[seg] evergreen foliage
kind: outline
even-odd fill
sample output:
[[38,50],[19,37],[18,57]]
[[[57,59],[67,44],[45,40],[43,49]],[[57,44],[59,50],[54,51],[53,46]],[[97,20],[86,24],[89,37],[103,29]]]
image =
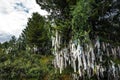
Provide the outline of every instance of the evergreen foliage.
[[50,53],[50,44],[51,46],[50,41],[50,27],[49,29],[50,25],[49,26],[48,22],[46,22],[44,16],[43,18],[40,14],[36,13],[33,13],[32,18],[29,18],[26,29],[24,29],[23,33],[25,37],[27,43],[31,48],[36,47],[37,49],[38,54],[40,52],[45,54],[46,53]]
[[[107,69],[111,68],[111,72],[114,65],[115,67],[119,65],[120,65],[120,59],[119,61],[120,54],[119,50],[120,42],[120,1],[118,0],[36,0],[37,4],[40,5],[41,9],[47,10],[50,15],[49,14],[46,18],[42,16],[38,13],[33,13],[31,18],[28,19],[27,25],[26,27],[21,34],[18,39],[14,36],[11,37],[10,41],[2,43],[0,43],[0,79],[3,80],[72,80],[73,74],[79,75],[78,72],[74,72],[73,68],[70,65],[65,68],[61,74],[59,73],[58,68],[54,70],[53,59],[54,59],[56,55],[51,54],[55,49],[57,53],[58,51],[58,57],[60,54],[60,58],[64,56],[63,60],[65,60],[66,55],[61,53],[60,50],[63,50],[64,53],[68,48],[68,53],[70,53],[71,45],[77,49],[77,44],[80,44],[79,47],[83,47],[84,55],[84,60],[86,60],[87,55],[86,54],[88,50],[89,52],[89,44],[91,51],[94,46],[91,44],[95,44],[95,39],[98,38],[102,47],[97,44],[93,52],[95,52],[95,58],[96,62],[95,65],[100,64],[104,68],[106,68],[106,71],[103,71],[104,77],[99,79],[109,79],[108,75],[110,71]],[[90,78],[88,75],[87,70],[83,71],[84,75],[83,76],[85,77],[81,77],[78,79],[85,80],[94,80],[98,79],[96,73],[98,73],[96,71],[98,66],[95,66],[95,69],[90,72],[94,74]],[[55,40],[54,46],[52,42],[51,37]],[[70,60],[75,57],[74,56],[70,57],[72,56],[67,55],[70,59]],[[78,61],[76,59],[75,63],[77,67],[78,65]],[[102,57],[104,61],[100,62],[100,61],[100,57]],[[119,53],[114,55],[117,55],[113,57],[114,53]],[[114,72],[117,73],[120,77],[120,73]],[[115,75],[109,75],[111,77]],[[93,62],[94,64],[94,60],[92,58]],[[83,63],[86,61],[81,61]],[[117,79],[120,79],[119,76]],[[72,44],[72,42],[74,43],[76,44]],[[108,49],[104,49],[104,47],[106,48]],[[90,57],[92,56],[94,55],[90,55]],[[68,64],[69,62],[65,63]],[[107,54],[110,53],[110,55]],[[38,53],[40,54],[35,54]]]
[[120,7],[118,6],[120,6],[119,2],[120,4],[119,0],[95,0],[93,4],[92,3],[93,8],[92,9],[92,13],[89,18],[89,21],[92,26],[92,33],[91,31],[92,35],[91,36],[99,35],[99,36],[101,39],[102,40],[106,42],[109,42],[113,44],[120,45],[120,37],[119,39],[120,33],[119,34],[120,30],[120,26],[119,22],[120,24],[120,18],[119,20],[120,14]]

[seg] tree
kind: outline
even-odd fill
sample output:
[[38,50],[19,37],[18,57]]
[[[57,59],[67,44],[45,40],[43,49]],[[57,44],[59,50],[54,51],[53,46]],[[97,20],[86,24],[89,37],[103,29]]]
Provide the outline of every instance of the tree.
[[0,41],[0,48],[2,48],[2,45]]
[[21,35],[20,35],[17,41],[18,49],[19,50],[17,51],[26,50],[26,43],[24,37]]
[[111,42],[109,43],[120,45],[120,36],[119,38],[120,34],[120,18],[119,20],[120,14],[120,3],[119,5],[120,1],[118,0],[95,0],[94,4],[92,4],[93,9],[92,11],[92,15],[90,15],[89,19],[91,26],[92,24],[92,28],[91,35],[92,33],[91,37],[94,36],[99,35],[99,36],[101,39],[102,40],[106,42]]
[[62,41],[62,43],[66,45],[68,44],[70,39],[71,39],[72,35],[72,26],[71,22],[72,18],[71,11],[71,6],[75,5],[77,0],[36,0],[37,4],[39,4],[41,8],[42,9],[46,10],[51,15],[48,15],[49,21],[52,23],[50,24],[55,24],[51,26],[56,26],[56,28],[54,28],[52,27],[53,30],[58,30],[61,35]]
[[[61,70],[60,71],[61,74],[62,70],[66,68],[66,64],[68,66],[70,65],[74,70],[75,71],[71,74],[79,75],[77,79],[84,78],[82,79],[90,80],[94,75],[94,79],[119,79],[119,73],[118,69],[119,65],[119,57],[118,59],[119,53],[119,49],[118,51],[119,46],[115,46],[111,44],[114,43],[119,43],[120,37],[119,39],[120,34],[119,33],[120,29],[119,24],[120,19],[119,15],[120,11],[119,2],[118,0],[68,0],[36,0],[37,2],[41,7],[41,8],[46,10],[49,12],[52,19],[55,25],[55,28],[53,24],[53,32],[54,34],[52,39],[53,45],[53,53],[55,56],[55,58],[54,62],[56,69],[57,67]],[[69,45],[67,46],[62,46],[64,43]],[[69,64],[67,64],[67,61],[65,61],[69,59]],[[72,34],[70,35],[71,37],[69,39],[68,34]],[[65,43],[66,40],[69,43]],[[64,56],[67,55],[66,57]]]
[[15,45],[17,40],[15,36],[12,36],[9,42],[11,47],[11,45]]
[[51,49],[48,48],[50,41],[49,33],[50,29],[49,31],[49,26],[47,22],[46,23],[44,16],[43,18],[40,14],[36,13],[33,13],[32,18],[29,18],[26,29],[24,29],[24,32],[27,44],[33,48],[34,47],[35,48],[36,47],[38,52],[43,52],[45,55],[45,52],[49,51]]
[[7,49],[9,47],[9,43],[6,41],[7,42],[2,43],[2,47],[3,49]]
[[0,41],[0,53],[2,53],[2,45]]
[[71,18],[70,13],[70,9],[71,5],[75,5],[77,0],[36,0],[36,2],[40,5],[41,9],[44,9],[50,13],[50,16],[49,17],[55,20],[57,20],[61,21],[61,20],[65,21],[66,19],[70,19]]
[[71,11],[72,13],[72,17],[73,15],[72,20],[72,28],[74,35],[74,39],[81,39],[79,40],[83,42],[84,40],[85,42],[86,36],[89,36],[89,32],[91,31],[91,25],[89,23],[88,19],[91,14],[92,8],[91,4],[94,2],[91,0],[87,1],[83,0],[78,0],[76,5],[75,5]]

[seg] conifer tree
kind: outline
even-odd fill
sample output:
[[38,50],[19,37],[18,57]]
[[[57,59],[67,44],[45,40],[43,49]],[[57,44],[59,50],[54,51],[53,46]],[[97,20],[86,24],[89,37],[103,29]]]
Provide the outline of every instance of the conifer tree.
[[29,18],[26,29],[24,29],[24,33],[25,35],[24,36],[26,40],[26,42],[29,46],[33,48],[34,47],[36,47],[38,53],[39,52],[43,52],[45,54],[44,52],[46,51],[46,52],[50,50],[51,49],[47,49],[49,45],[50,41],[49,32],[49,27],[47,22],[46,22],[44,17],[43,17],[38,13],[33,13],[32,18]]

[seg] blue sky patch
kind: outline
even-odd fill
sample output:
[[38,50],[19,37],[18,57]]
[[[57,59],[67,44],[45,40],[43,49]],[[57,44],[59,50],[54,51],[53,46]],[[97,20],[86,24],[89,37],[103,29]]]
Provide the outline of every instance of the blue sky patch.
[[17,10],[21,10],[25,12],[25,13],[29,13],[29,9],[24,6],[22,2],[18,2],[20,3],[15,3],[14,9]]

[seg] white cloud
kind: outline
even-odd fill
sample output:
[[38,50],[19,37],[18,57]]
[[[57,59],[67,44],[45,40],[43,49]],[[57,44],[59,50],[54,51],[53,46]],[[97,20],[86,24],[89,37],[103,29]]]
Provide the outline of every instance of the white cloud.
[[47,12],[40,9],[39,5],[36,4],[35,0],[0,0],[0,32],[2,32],[14,35],[17,37],[19,36],[22,30],[23,29],[24,29],[27,22],[27,20],[30,16],[31,18],[31,14],[34,12],[38,12],[42,15],[47,15]]

